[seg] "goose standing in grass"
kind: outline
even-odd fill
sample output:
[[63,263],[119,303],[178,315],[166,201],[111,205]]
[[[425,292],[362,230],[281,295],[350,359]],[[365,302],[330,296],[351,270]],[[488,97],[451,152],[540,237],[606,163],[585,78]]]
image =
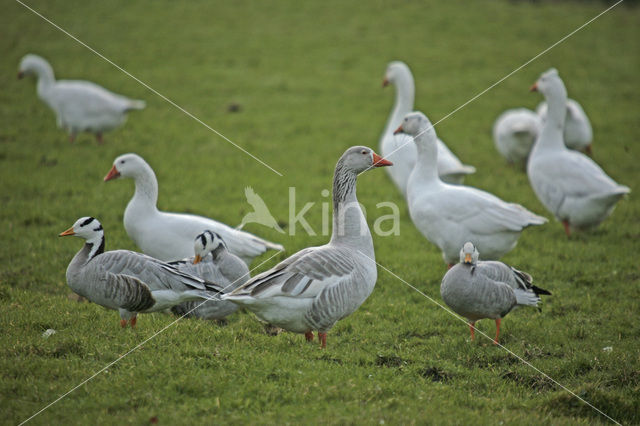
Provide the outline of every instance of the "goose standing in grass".
[[495,145],[500,154],[510,163],[518,165],[526,165],[526,161],[533,145],[539,133],[541,125],[540,117],[532,111],[526,108],[517,108],[504,111],[496,120],[493,127],[493,137]]
[[150,166],[138,154],[128,153],[116,158],[109,173],[103,178],[106,182],[121,177],[135,179],[135,193],[125,209],[123,221],[127,233],[144,253],[164,261],[174,261],[193,256],[193,242],[195,237],[207,229],[221,236],[231,252],[239,257],[248,264],[255,258],[269,249],[284,250],[281,245],[264,240],[247,232],[235,229],[217,221],[197,215],[161,212],[157,209],[158,185],[155,174]]
[[[591,124],[586,114],[580,104],[576,101],[572,99],[567,99],[566,106],[566,116],[564,124],[564,130],[563,135],[565,144],[568,148],[579,151],[583,151],[591,154],[592,150],[591,146],[593,135]],[[541,102],[536,110],[543,123],[545,121],[548,111],[548,107],[546,102]]]
[[565,122],[567,93],[563,82],[554,68],[543,73],[531,90],[540,92],[545,96],[549,110],[540,135],[533,148],[528,161],[527,171],[529,179],[535,193],[544,206],[563,224],[567,235],[573,230],[589,229],[598,225],[610,215],[616,204],[630,189],[613,181],[594,161],[582,153],[568,149],[563,142],[563,131]]
[[72,227],[63,232],[58,236],[77,236],[86,240],[85,245],[74,257],[68,266],[66,273],[67,283],[74,292],[97,304],[120,312],[121,326],[126,327],[128,321],[135,328],[138,312],[145,313],[161,311],[183,302],[194,300],[219,299],[221,287],[180,271],[175,267],[140,253],[125,250],[105,251],[105,241],[103,228],[99,221],[92,217],[82,217],[76,221]]
[[254,277],[245,284],[231,293],[223,296],[223,300],[229,300],[252,311],[261,319],[280,328],[297,333],[304,333],[308,341],[313,340],[313,331],[317,330],[321,347],[326,347],[327,333],[337,321],[351,314],[364,302],[374,289],[377,274],[373,242],[367,223],[356,197],[356,179],[359,174],[373,167],[389,166],[393,164],[380,157],[367,147],[355,146],[346,150],[336,165],[333,181],[333,227],[331,241],[323,246],[306,248],[281,262],[271,269]]
[[[194,275],[210,282],[216,283],[223,293],[229,293],[243,284],[250,278],[249,270],[246,264],[238,257],[229,252],[223,240],[219,235],[207,230],[195,238],[194,245],[195,257],[169,263],[181,271]],[[182,316],[216,320],[224,318],[237,310],[239,306],[229,301],[211,300],[206,302],[194,301],[182,303],[171,308],[174,314]]]
[[518,204],[507,203],[491,194],[468,186],[447,184],[439,178],[436,167],[437,163],[436,133],[428,118],[420,112],[414,112],[407,115],[396,132],[406,133],[414,137],[418,158],[408,183],[407,199],[411,218],[418,229],[427,239],[440,248],[445,262],[452,266],[458,258],[459,249],[466,241],[471,241],[479,247],[484,259],[496,260],[500,258],[515,246],[522,230],[528,226],[544,224],[548,219],[534,214]]
[[498,261],[478,261],[479,254],[472,242],[466,242],[460,252],[460,263],[452,267],[444,276],[441,285],[441,295],[445,303],[456,313],[468,319],[472,341],[475,336],[475,324],[477,320],[487,318],[494,319],[496,324],[496,333],[494,344],[498,343],[501,319],[518,306],[536,306],[540,300],[540,295],[551,295],[548,291],[532,285],[532,277],[527,274]]
[[[408,179],[415,165],[416,159],[416,149],[410,138],[404,135],[395,135],[393,132],[401,122],[404,116],[413,110],[415,91],[414,81],[411,71],[405,63],[399,61],[395,61],[388,64],[382,87],[392,84],[396,86],[395,102],[380,141],[380,149],[382,156],[394,163],[394,167],[387,169],[394,183],[405,197]],[[441,140],[437,138],[438,156],[438,172],[443,181],[455,184],[462,184],[465,175],[475,173],[475,167],[463,165]]]
[[20,78],[27,75],[35,75],[37,79],[37,94],[56,114],[58,127],[64,129],[69,133],[71,143],[79,132],[89,132],[95,134],[99,144],[103,142],[103,133],[117,128],[126,121],[127,113],[132,110],[141,110],[146,106],[144,101],[129,99],[125,97],[111,92],[93,82],[74,80],[55,80],[53,69],[47,61],[41,57],[33,54],[28,54],[21,59],[18,76]]

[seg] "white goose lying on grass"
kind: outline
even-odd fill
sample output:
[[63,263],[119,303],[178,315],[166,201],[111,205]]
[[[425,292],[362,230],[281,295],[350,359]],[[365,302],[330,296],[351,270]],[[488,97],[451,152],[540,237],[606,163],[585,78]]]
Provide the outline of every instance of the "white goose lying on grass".
[[536,306],[540,300],[539,295],[551,295],[548,291],[532,285],[532,277],[527,274],[498,261],[478,261],[479,253],[471,242],[466,242],[460,252],[460,263],[452,267],[444,276],[441,285],[441,295],[445,303],[455,312],[469,320],[471,340],[475,338],[475,321],[485,318],[494,319],[496,324],[496,333],[494,344],[498,343],[501,319],[518,306]]
[[390,162],[381,158],[367,147],[355,146],[346,150],[337,163],[333,180],[333,227],[331,241],[323,246],[307,248],[293,255],[269,270],[256,276],[230,294],[222,296],[223,300],[229,300],[246,308],[254,313],[261,319],[283,329],[297,333],[304,333],[308,341],[313,340],[313,331],[318,330],[318,338],[322,347],[326,346],[327,333],[337,321],[351,314],[364,302],[374,289],[377,277],[374,249],[371,234],[356,197],[356,179],[358,174],[373,167],[390,166]]
[[205,230],[210,230],[221,236],[232,253],[238,256],[248,264],[255,258],[269,249],[284,250],[282,245],[270,242],[246,232],[235,229],[224,224],[208,218],[190,214],[170,213],[159,211],[157,207],[158,185],[155,174],[150,166],[138,154],[128,153],[116,158],[110,171],[103,179],[107,181],[122,177],[135,179],[135,193],[125,209],[123,221],[127,233],[144,253],[165,261],[175,261],[193,256],[193,239]]
[[[223,293],[229,293],[244,284],[250,277],[249,269],[245,263],[238,257],[229,252],[223,240],[219,235],[207,230],[195,238],[194,245],[195,257],[169,263],[182,271],[201,278],[207,281],[216,283]],[[171,310],[175,315],[205,319],[221,319],[234,312],[238,309],[237,305],[228,301],[212,300],[204,303],[200,301],[185,302],[175,306]]]
[[113,93],[98,85],[88,81],[70,80],[55,80],[53,69],[46,60],[39,56],[32,54],[26,54],[21,61],[18,75],[19,79],[26,75],[36,75],[38,80],[37,85],[37,94],[56,114],[58,127],[65,129],[69,134],[71,143],[79,132],[90,132],[95,134],[99,143],[103,142],[102,136],[103,132],[115,129],[125,122],[127,112],[134,110],[141,110],[146,106],[144,101],[129,99],[123,96]]
[[[413,110],[415,91],[414,81],[411,71],[405,63],[399,61],[395,61],[388,64],[382,87],[392,84],[396,86],[395,102],[380,141],[380,150],[383,157],[394,163],[394,167],[387,170],[393,181],[405,197],[406,195],[407,182],[416,162],[416,149],[410,138],[405,135],[397,135],[393,133],[405,115]],[[443,181],[454,184],[461,184],[467,174],[475,173],[475,167],[463,165],[441,140],[437,138],[438,158],[437,168],[440,176]]]
[[506,158],[509,163],[520,165],[526,165],[526,161],[533,145],[539,133],[541,124],[539,116],[532,111],[526,108],[516,108],[504,111],[496,120],[493,127],[493,137],[495,146],[502,156]]
[[126,327],[128,320],[133,328],[136,324],[138,311],[144,313],[162,311],[182,302],[196,300],[219,299],[221,289],[216,285],[189,274],[180,271],[173,266],[140,253],[125,250],[105,251],[105,241],[103,228],[97,219],[90,217],[84,217],[77,220],[72,227],[58,235],[61,236],[77,236],[86,240],[85,246],[74,256],[67,269],[66,276],[68,285],[76,293],[97,304],[120,312],[121,326]]
[[[567,99],[566,106],[566,116],[564,124],[564,142],[567,147],[574,150],[587,152],[588,154],[592,153],[591,145],[593,137],[592,127],[586,114],[580,104],[576,101],[572,99]],[[537,108],[537,113],[540,117],[542,122],[546,121],[546,117],[548,113],[548,107],[546,102],[541,102]]]
[[543,73],[531,90],[541,92],[545,97],[549,108],[546,121],[529,157],[527,168],[528,177],[535,193],[544,206],[563,224],[567,235],[573,230],[589,229],[598,225],[610,215],[618,201],[631,190],[627,187],[616,183],[591,159],[582,153],[568,149],[563,142],[563,131],[565,122],[567,91],[556,69],[551,69]]
[[512,249],[516,244],[522,230],[528,226],[544,224],[548,219],[534,214],[518,204],[507,203],[489,193],[468,186],[447,184],[441,181],[436,170],[438,152],[436,146],[436,133],[428,118],[419,111],[407,115],[396,132],[404,132],[414,137],[418,153],[417,163],[409,180],[407,198],[411,218],[417,228],[427,239],[440,248],[445,262],[451,266],[458,259],[459,249],[465,242],[471,241],[478,246],[484,259],[498,259]]

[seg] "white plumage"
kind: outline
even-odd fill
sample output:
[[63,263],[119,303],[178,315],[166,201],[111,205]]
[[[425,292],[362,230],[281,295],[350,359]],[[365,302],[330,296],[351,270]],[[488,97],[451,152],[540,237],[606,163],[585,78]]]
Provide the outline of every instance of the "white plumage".
[[[571,149],[591,153],[591,145],[593,137],[592,128],[588,117],[579,103],[572,99],[567,99],[566,104],[566,116],[564,126],[563,138],[566,146]],[[537,108],[537,113],[544,123],[548,112],[548,107],[546,102],[541,102]]]
[[496,120],[493,127],[493,137],[495,145],[498,151],[511,163],[519,165],[526,165],[526,161],[533,145],[539,133],[541,122],[539,116],[531,110],[524,108],[517,108],[504,111]]

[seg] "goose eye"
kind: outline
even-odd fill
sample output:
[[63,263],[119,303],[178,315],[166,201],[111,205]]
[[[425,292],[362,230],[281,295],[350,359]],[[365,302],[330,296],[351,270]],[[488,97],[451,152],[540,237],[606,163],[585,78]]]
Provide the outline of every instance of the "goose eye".
[[124,164],[125,162],[125,160],[121,160],[120,163],[120,164]]
[[404,121],[407,122],[408,120],[408,118],[404,118]]

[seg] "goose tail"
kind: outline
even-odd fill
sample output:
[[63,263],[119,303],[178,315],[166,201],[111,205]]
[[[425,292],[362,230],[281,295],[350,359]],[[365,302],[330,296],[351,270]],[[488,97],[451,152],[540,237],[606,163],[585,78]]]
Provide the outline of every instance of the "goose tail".
[[129,101],[125,109],[126,112],[133,110],[141,110],[145,108],[146,106],[146,102],[141,100],[129,100]]

